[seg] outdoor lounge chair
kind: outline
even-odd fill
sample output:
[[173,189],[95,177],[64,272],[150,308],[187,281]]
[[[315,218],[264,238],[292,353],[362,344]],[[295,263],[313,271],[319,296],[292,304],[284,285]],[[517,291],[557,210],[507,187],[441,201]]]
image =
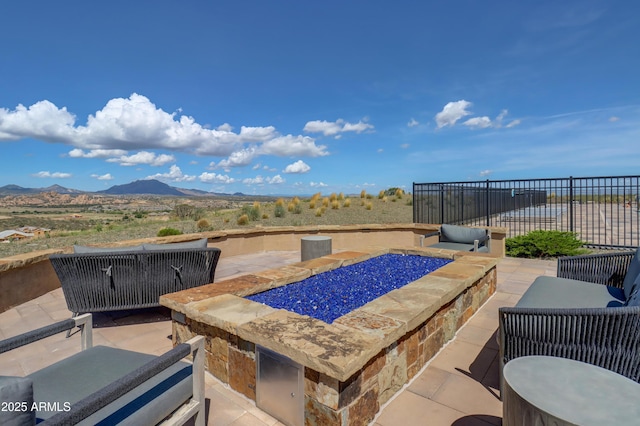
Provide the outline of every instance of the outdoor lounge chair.
[[147,308],[160,306],[159,299],[161,295],[212,283],[221,252],[219,248],[207,247],[207,238],[184,243],[164,244],[145,244],[141,246],[117,248],[105,248],[74,246],[74,254],[52,254],[49,259],[60,281],[68,308],[73,314]]
[[[204,376],[204,337],[198,336],[177,346],[160,356],[156,356],[103,346],[92,347],[92,314],[86,314],[0,341],[0,354],[61,332],[81,326],[82,351],[78,353],[24,377],[0,377],[0,397],[2,401],[14,403],[18,409],[0,411],[0,424],[23,425],[75,425],[118,424],[145,425],[163,423],[169,425],[181,425],[193,418],[196,425],[205,425]],[[193,354],[193,364],[182,361],[183,357]]]
[[501,367],[512,359],[530,355],[542,355],[562,357],[593,364],[613,371],[636,381],[640,381],[640,291],[640,254],[637,252],[602,254],[558,258],[557,277],[541,276],[536,279],[522,297],[515,307],[503,307],[499,309],[499,335]]
[[[421,246],[425,246],[433,248],[439,248],[460,251],[489,252],[490,232],[488,229],[475,228],[446,224],[442,224],[439,231],[434,232],[424,235],[421,239]],[[426,238],[438,236],[439,243],[426,245]]]

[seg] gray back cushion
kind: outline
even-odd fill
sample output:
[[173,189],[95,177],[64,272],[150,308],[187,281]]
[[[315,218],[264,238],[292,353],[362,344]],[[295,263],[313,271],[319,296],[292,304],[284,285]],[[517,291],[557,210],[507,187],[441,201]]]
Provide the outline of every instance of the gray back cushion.
[[144,250],[157,250],[180,249],[207,248],[208,243],[208,238],[203,238],[198,240],[186,242],[177,243],[161,244],[144,244],[143,246]]
[[640,274],[640,248],[639,248],[632,259],[624,279],[623,284],[625,295],[628,299],[630,296],[636,279]]
[[95,254],[104,253],[117,252],[140,251],[144,249],[142,245],[135,246],[119,247],[94,247],[86,246],[74,245],[74,253],[81,254]]
[[0,402],[13,404],[13,406],[3,406],[0,410],[0,425],[34,425],[36,421],[35,416],[36,412],[32,410],[34,400],[33,393],[33,381],[29,378],[4,376],[0,376]]
[[487,235],[486,229],[470,228],[455,225],[443,224],[441,227],[441,241],[464,243],[469,244],[473,244],[475,240],[481,239]]
[[627,298],[626,303],[627,306],[640,306],[640,274],[636,279],[633,284],[633,289],[631,293]]

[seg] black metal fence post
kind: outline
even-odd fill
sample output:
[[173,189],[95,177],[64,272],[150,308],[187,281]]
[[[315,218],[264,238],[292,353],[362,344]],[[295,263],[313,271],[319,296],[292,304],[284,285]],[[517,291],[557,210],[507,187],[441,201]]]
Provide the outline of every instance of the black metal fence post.
[[571,175],[569,178],[569,230],[570,232],[574,232],[574,206],[573,202],[574,196],[573,191],[574,193],[573,182],[573,178]]
[[440,188],[440,219],[439,223],[446,223],[446,221],[444,213],[444,198],[445,194],[444,189],[444,185],[441,185]]
[[486,226],[490,226],[491,207],[490,200],[490,182],[488,178],[486,181],[486,204],[485,202],[486,210]]

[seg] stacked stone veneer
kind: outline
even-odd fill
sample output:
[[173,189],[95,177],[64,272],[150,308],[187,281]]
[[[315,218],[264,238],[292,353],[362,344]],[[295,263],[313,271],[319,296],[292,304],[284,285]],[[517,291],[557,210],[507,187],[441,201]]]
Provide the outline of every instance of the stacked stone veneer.
[[[173,310],[173,343],[183,342],[197,334],[206,336],[206,366],[208,371],[237,391],[255,401],[256,395],[256,345],[260,345],[288,357],[304,366],[305,384],[305,424],[310,425],[367,425],[379,410],[405,383],[416,375],[422,368],[496,290],[496,259],[441,250],[408,248],[404,249],[372,249],[367,251],[345,252],[163,296],[160,302]],[[399,253],[453,258],[455,261],[399,289],[395,290],[336,320],[331,324],[283,310],[279,310],[247,300],[242,297],[303,279],[311,275],[364,260],[386,253]]]

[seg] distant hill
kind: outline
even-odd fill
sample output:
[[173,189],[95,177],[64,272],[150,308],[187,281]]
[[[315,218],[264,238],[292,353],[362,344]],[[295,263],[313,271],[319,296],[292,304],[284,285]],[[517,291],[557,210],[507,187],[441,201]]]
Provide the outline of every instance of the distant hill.
[[191,196],[205,196],[222,195],[206,191],[195,189],[174,188],[179,191],[184,195]]
[[177,189],[157,180],[151,179],[149,180],[139,180],[126,184],[113,186],[106,190],[96,192],[102,194],[116,195],[139,194],[157,195],[178,196],[186,196],[186,194]]
[[53,185],[48,187],[42,188],[26,188],[16,185],[11,184],[0,187],[0,195],[17,195],[34,194],[46,192],[55,192],[61,194],[81,194],[86,192],[84,191],[76,190],[63,187],[59,185]]
[[17,185],[10,184],[12,185],[7,185],[0,187],[0,194],[5,195],[15,195],[29,193],[31,189],[24,188]]
[[107,195],[137,195],[135,194],[170,196],[195,196],[199,197],[216,196],[246,196],[239,191],[233,194],[223,193],[217,193],[196,189],[187,189],[174,187],[156,180],[150,180],[139,180],[126,184],[113,186],[105,190],[94,192],[90,192],[67,188],[59,185],[54,185],[44,188],[25,188],[17,185],[11,184],[0,187],[0,196],[36,194],[46,192],[55,192],[61,194],[88,194],[93,193]]
[[60,194],[81,194],[86,192],[84,191],[78,190],[64,187],[56,184],[45,188],[41,188],[37,191],[42,192],[56,192]]

